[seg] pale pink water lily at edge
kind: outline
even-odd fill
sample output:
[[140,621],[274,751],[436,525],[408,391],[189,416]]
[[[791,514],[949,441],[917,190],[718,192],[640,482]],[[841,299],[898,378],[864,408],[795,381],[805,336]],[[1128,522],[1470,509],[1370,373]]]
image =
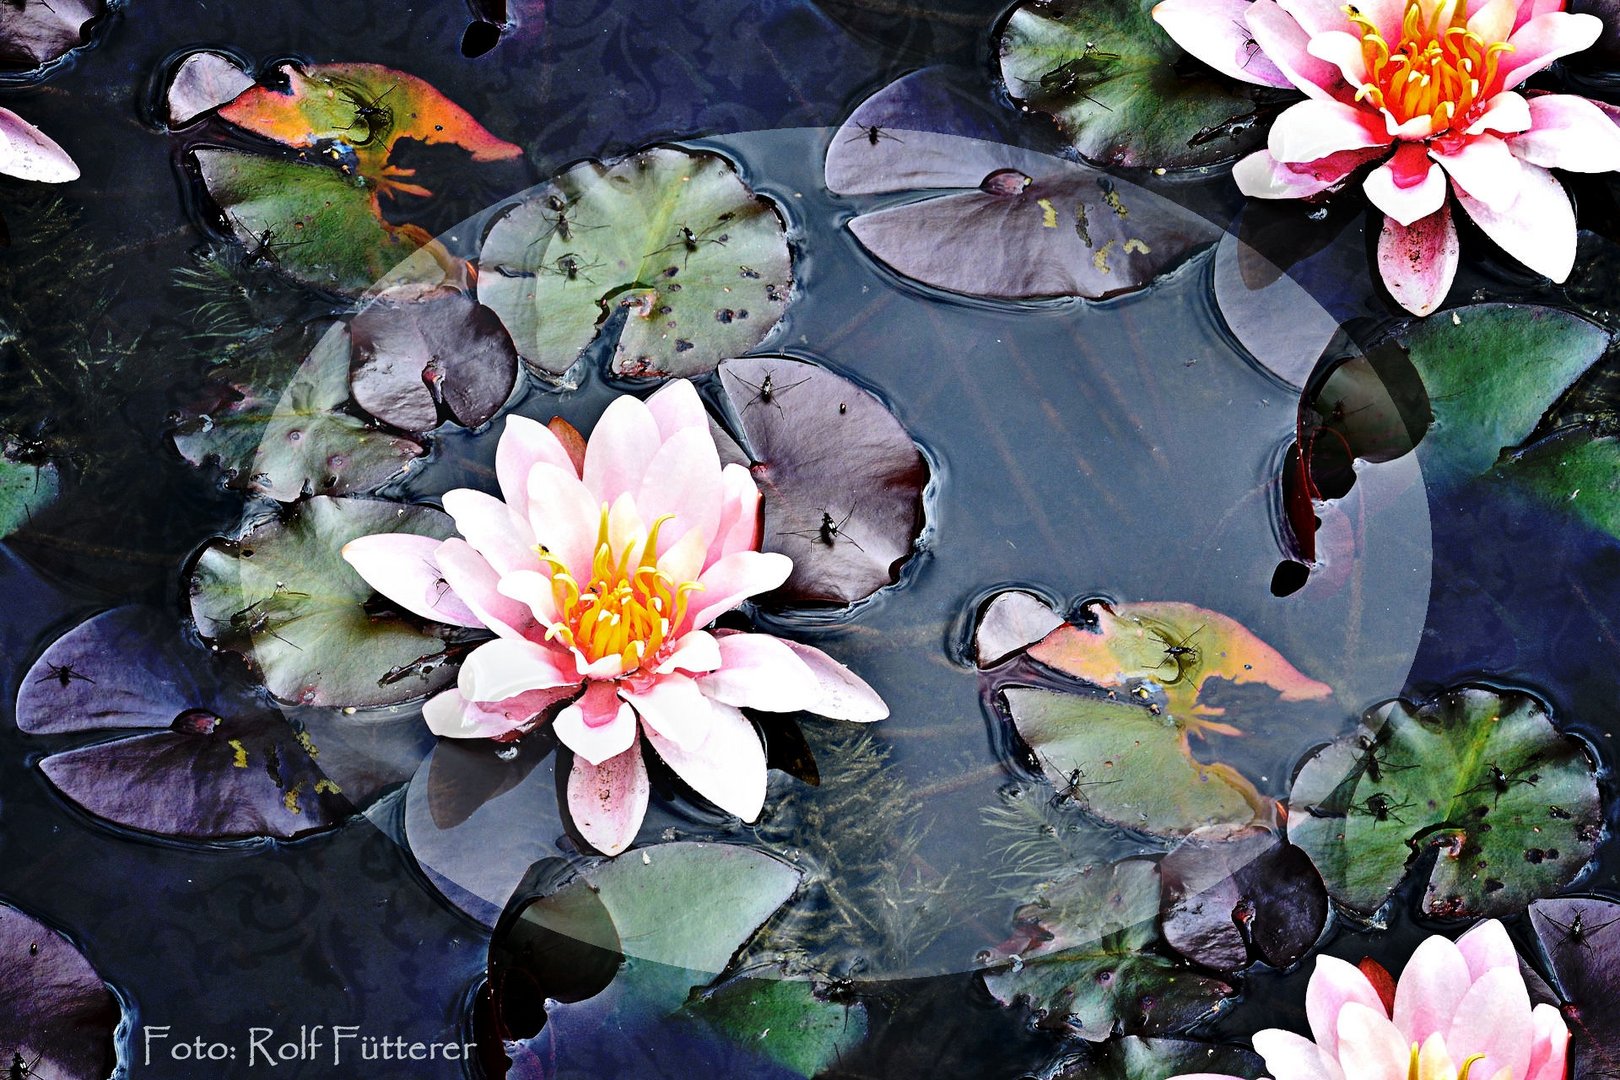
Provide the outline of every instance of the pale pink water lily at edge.
[[1270,130],[1268,146],[1237,163],[1233,176],[1246,196],[1269,199],[1308,198],[1341,186],[1359,172],[1365,196],[1386,216],[1377,247],[1380,273],[1397,302],[1417,315],[1429,314],[1444,300],[1458,267],[1459,251],[1452,197],[1491,240],[1527,267],[1558,282],[1568,277],[1576,253],[1576,224],[1570,199],[1551,169],[1584,172],[1620,171],[1620,133],[1608,109],[1578,95],[1520,92],[1522,82],[1560,58],[1591,47],[1604,29],[1598,17],[1564,11],[1562,0],[1250,0],[1162,0],[1153,16],[1183,50],[1232,77],[1259,85],[1300,90],[1307,98],[1280,113]]
[[[1411,956],[1388,1002],[1361,968],[1330,956],[1319,957],[1307,989],[1306,1012],[1313,1038],[1275,1029],[1257,1032],[1252,1041],[1273,1080],[1564,1080],[1569,1034],[1560,1011],[1546,1003],[1532,1006],[1513,945],[1501,923],[1493,920],[1478,924],[1455,942],[1439,936],[1428,938]],[[1187,1074],[1173,1080],[1236,1080],[1213,1074]]]
[[80,175],[78,167],[69,154],[36,127],[8,109],[0,108],[0,174],[36,182],[61,183],[77,179]]
[[468,488],[446,492],[442,501],[461,535],[445,540],[399,534],[365,536],[346,545],[342,555],[377,591],[416,614],[453,625],[488,628],[497,635],[465,657],[457,684],[426,702],[423,716],[436,735],[457,738],[513,738],[535,727],[546,710],[568,700],[554,720],[555,736],[575,754],[567,786],[571,817],[594,848],[615,855],[633,841],[649,803],[642,739],[693,789],[724,810],[750,821],[759,817],[766,791],[766,762],[760,736],[741,710],[805,711],[865,723],[888,715],[882,699],[848,669],[817,649],[764,634],[707,629],[717,617],[786,580],[793,566],[785,555],[758,551],[760,494],[748,469],[734,464],[722,467],[703,406],[690,382],[678,379],[643,402],[626,394],[609,405],[591,434],[581,463],[547,426],[517,415],[506,418],[494,465],[501,497]]

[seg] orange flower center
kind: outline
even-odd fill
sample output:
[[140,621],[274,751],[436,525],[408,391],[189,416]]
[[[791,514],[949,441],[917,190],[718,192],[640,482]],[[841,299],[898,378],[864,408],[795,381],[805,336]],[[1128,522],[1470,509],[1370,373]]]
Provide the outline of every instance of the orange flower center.
[[598,539],[587,584],[582,588],[568,567],[543,547],[536,548],[542,560],[550,566],[552,589],[559,615],[545,635],[577,649],[591,662],[616,654],[623,659],[625,672],[634,670],[649,658],[656,657],[685,616],[689,593],[703,589],[697,581],[677,582],[657,565],[657,544],[660,527],[675,515],[665,515],[654,522],[643,542],[627,542],[617,553],[610,539],[608,506],[602,506]]
[[1384,39],[1377,27],[1352,4],[1344,9],[1359,31],[1369,80],[1360,86],[1355,98],[1385,109],[1401,124],[1425,114],[1432,117],[1435,131],[1445,130],[1496,93],[1500,55],[1515,48],[1507,42],[1488,42],[1467,27],[1465,5],[1458,0],[1409,0],[1403,17],[1400,38],[1393,46]]

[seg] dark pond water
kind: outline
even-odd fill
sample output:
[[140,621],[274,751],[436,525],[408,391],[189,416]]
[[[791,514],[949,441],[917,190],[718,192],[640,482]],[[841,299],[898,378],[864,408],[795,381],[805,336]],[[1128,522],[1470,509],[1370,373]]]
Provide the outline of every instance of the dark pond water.
[[[870,731],[906,798],[872,805],[919,839],[837,858],[905,861],[938,893],[903,932],[827,942],[823,963],[887,987],[873,1037],[833,1075],[1019,1077],[1051,1058],[1059,1045],[995,1004],[969,974],[975,953],[1005,939],[1015,898],[996,894],[998,834],[983,821],[1008,784],[1031,781],[967,651],[972,611],[994,588],[1027,586],[1067,611],[1086,599],[1185,601],[1236,617],[1337,695],[1309,711],[1254,702],[1249,736],[1211,739],[1198,753],[1239,765],[1267,797],[1284,798],[1297,761],[1375,701],[1479,681],[1534,690],[1611,765],[1620,555],[1584,532],[1498,498],[1430,503],[1415,475],[1389,488],[1359,522],[1362,558],[1330,565],[1294,596],[1276,597],[1278,463],[1293,434],[1299,393],[1246,358],[1212,306],[1208,251],[1145,291],[1106,303],[989,304],[950,298],[900,280],[868,259],[843,225],[862,203],[829,195],[820,176],[831,132],[863,97],[908,70],[941,63],[989,99],[989,35],[1002,3],[681,2],[652,8],[639,0],[548,0],[513,8],[519,27],[477,60],[460,55],[467,12],[459,0],[390,10],[352,1],[127,5],[45,85],[6,93],[80,160],[85,178],[62,194],[75,217],[61,264],[33,263],[25,242],[0,257],[21,268],[14,299],[46,333],[125,353],[96,377],[16,405],[73,466],[67,496],[6,546],[0,569],[3,700],[46,643],[93,612],[137,600],[182,614],[184,569],[200,544],[235,527],[243,504],[181,461],[164,438],[165,420],[200,367],[186,345],[195,303],[173,278],[206,239],[179,147],[152,119],[163,72],[183,50],[212,45],[260,67],[278,58],[379,62],[421,75],[526,152],[520,160],[461,171],[408,209],[412,220],[441,233],[574,161],[671,139],[696,140],[736,160],[751,183],[784,205],[799,254],[797,298],[765,350],[816,360],[878,393],[922,446],[933,469],[924,539],[898,585],[843,616],[765,615],[764,625],[824,647],[870,680],[893,714]],[[247,1027],[348,1024],[430,1043],[470,1038],[469,1002],[487,962],[488,931],[444,900],[400,842],[405,811],[398,793],[339,829],[296,842],[190,846],[117,832],[65,804],[34,766],[55,744],[0,723],[0,897],[67,932],[124,999],[130,1077],[242,1075],[139,1051],[144,1027],[239,1045]],[[1243,1001],[1208,1029],[1218,1038],[1301,1021],[1305,971],[1249,974]],[[428,465],[388,494],[413,499],[487,481],[495,443],[485,432],[443,435]],[[619,387],[591,372],[572,390],[529,386],[514,410],[588,429]],[[1400,960],[1425,931],[1397,902],[1387,932],[1332,926],[1326,952]],[[794,830],[817,793],[778,773],[763,829],[829,859],[839,840]],[[647,832],[760,841],[681,800],[658,800]],[[1239,204],[1221,177],[1157,182],[1158,189],[1226,227]],[[5,185],[5,212],[17,237],[48,215],[43,195]],[[273,1076],[353,1076],[324,1062],[286,1062]],[[1608,859],[1583,886],[1613,889],[1616,869]],[[377,1075],[459,1076],[459,1065]],[[73,260],[79,248],[111,266],[102,275]],[[837,737],[832,725],[807,722],[814,743]],[[319,301],[292,300],[299,319],[321,314]],[[1055,147],[1039,128],[1026,135],[1037,150]]]

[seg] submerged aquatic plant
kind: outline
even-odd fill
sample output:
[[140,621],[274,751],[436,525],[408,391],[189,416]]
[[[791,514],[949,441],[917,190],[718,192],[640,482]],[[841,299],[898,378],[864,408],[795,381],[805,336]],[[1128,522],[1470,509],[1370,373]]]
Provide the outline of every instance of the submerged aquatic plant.
[[[1502,924],[1493,920],[1476,925],[1455,943],[1437,935],[1426,940],[1411,956],[1397,986],[1384,970],[1365,961],[1362,969],[1330,956],[1319,957],[1307,991],[1306,1008],[1314,1040],[1272,1028],[1255,1034],[1253,1047],[1264,1057],[1269,1074],[1281,1080],[1563,1080],[1569,1034],[1559,1010],[1548,1004],[1532,1006],[1513,946]],[[1213,1074],[1186,1074],[1174,1080],[1236,1080]]]
[[650,795],[640,736],[688,785],[723,809],[751,822],[762,810],[766,786],[764,746],[741,708],[780,712],[805,710],[840,719],[871,721],[887,715],[887,707],[866,684],[819,650],[763,634],[706,629],[717,617],[785,581],[793,566],[787,556],[758,551],[760,494],[747,468],[721,465],[705,411],[691,383],[676,380],[644,402],[623,395],[605,411],[585,448],[569,428],[562,438],[534,420],[509,416],[497,450],[496,471],[503,498],[470,489],[451,490],[442,498],[461,535],[446,541],[403,534],[369,535],[346,544],[343,555],[374,588],[419,615],[455,625],[486,628],[498,635],[466,657],[456,686],[427,701],[423,714],[434,733],[447,737],[513,739],[532,729],[560,704],[552,728],[576,757],[568,781],[569,810],[582,833],[597,848],[613,855],[628,846],[640,826]]
[[1431,312],[1446,298],[1460,254],[1447,191],[1499,247],[1537,273],[1562,282],[1572,269],[1577,242],[1571,202],[1550,168],[1586,173],[1620,171],[1620,129],[1602,107],[1579,95],[1519,92],[1520,84],[1558,59],[1590,47],[1604,30],[1596,16],[1565,12],[1563,0],[1371,0],[1345,5],[1333,0],[1165,0],[1154,8],[1155,19],[1187,51],[1234,78],[1261,85],[1296,88],[1308,97],[1277,116],[1266,148],[1238,162],[1233,175],[1245,195],[1269,199],[1306,198],[1337,188],[1368,165],[1362,190],[1386,218],[1378,242],[1378,269],[1397,302],[1419,316]]

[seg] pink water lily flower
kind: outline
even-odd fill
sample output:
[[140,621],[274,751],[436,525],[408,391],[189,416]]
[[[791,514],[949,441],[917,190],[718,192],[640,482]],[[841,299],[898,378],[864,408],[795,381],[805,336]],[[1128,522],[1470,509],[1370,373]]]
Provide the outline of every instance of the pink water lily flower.
[[[1560,1011],[1548,1004],[1532,1006],[1513,946],[1503,926],[1494,919],[1474,926],[1456,942],[1437,936],[1427,939],[1412,955],[1391,995],[1388,975],[1372,964],[1383,991],[1359,968],[1334,957],[1320,956],[1307,988],[1306,1013],[1314,1039],[1275,1029],[1256,1032],[1252,1042],[1274,1080],[1564,1080],[1569,1034]],[[1211,1074],[1192,1074],[1173,1080],[1236,1080]]]
[[61,183],[77,179],[80,174],[77,166],[69,154],[36,127],[8,109],[0,108],[0,174],[37,182]]
[[1445,299],[1458,265],[1458,242],[1447,190],[1494,242],[1529,268],[1559,282],[1574,266],[1576,231],[1572,205],[1550,168],[1581,172],[1620,171],[1620,130],[1602,107],[1579,95],[1519,93],[1520,84],[1558,59],[1593,45],[1604,27],[1596,16],[1564,12],[1562,0],[1193,0],[1163,0],[1153,16],[1183,49],[1232,77],[1261,85],[1299,89],[1308,98],[1281,112],[1270,130],[1268,147],[1240,161],[1233,174],[1244,194],[1267,199],[1304,198],[1333,189],[1364,168],[1363,191],[1386,218],[1378,242],[1379,270],[1395,299],[1414,314],[1428,314]]
[[362,537],[344,546],[343,557],[379,592],[420,616],[455,625],[486,628],[498,635],[466,656],[456,685],[426,702],[423,716],[436,735],[458,738],[515,738],[540,723],[547,710],[567,701],[552,723],[558,739],[575,754],[566,789],[572,818],[593,847],[615,855],[633,841],[648,805],[649,789],[641,744],[643,737],[684,782],[718,806],[748,821],[758,818],[766,791],[766,761],[760,737],[741,709],[812,712],[846,720],[873,721],[888,715],[883,701],[860,679],[818,649],[764,634],[707,629],[717,617],[786,580],[793,565],[785,555],[758,551],[760,495],[748,468],[721,464],[704,407],[690,382],[674,380],[645,402],[623,395],[602,414],[579,461],[549,427],[518,415],[507,418],[494,465],[501,498],[473,489],[451,490],[442,499],[461,536],[442,541],[399,533]]

